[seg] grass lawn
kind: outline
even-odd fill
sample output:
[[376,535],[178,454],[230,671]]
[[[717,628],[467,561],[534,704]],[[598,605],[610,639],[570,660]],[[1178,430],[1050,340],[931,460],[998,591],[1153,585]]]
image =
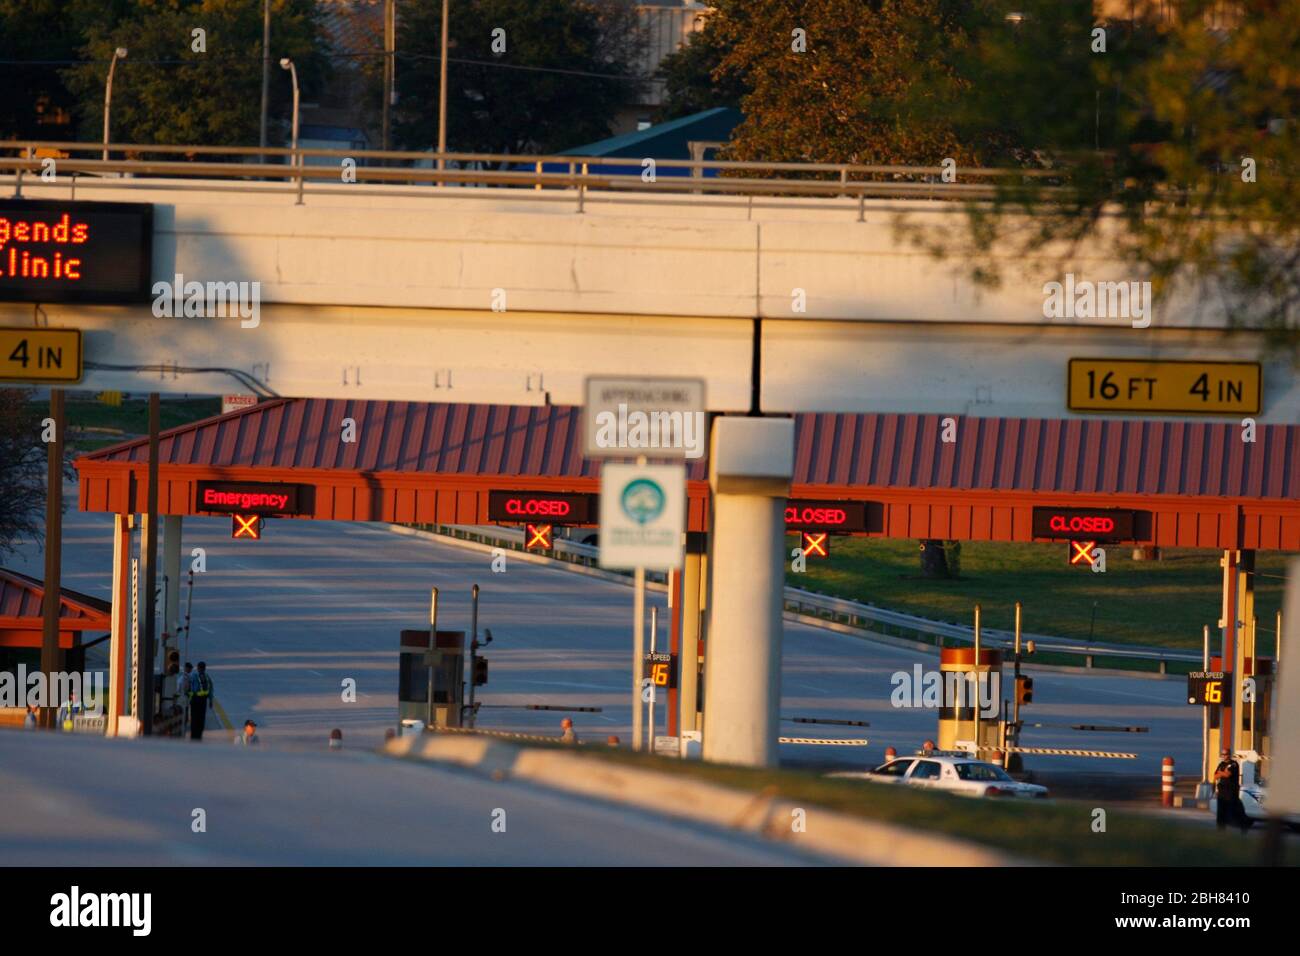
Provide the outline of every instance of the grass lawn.
[[[1220,833],[1210,826],[1118,809],[1107,809],[1105,833],[1093,832],[1093,813],[1098,801],[1013,801],[981,800],[854,781],[829,779],[805,770],[764,770],[655,757],[612,748],[586,747],[572,751],[584,757],[638,765],[660,772],[683,775],[740,790],[771,792],[777,797],[910,828],[951,835],[995,847],[1025,859],[1048,863],[1088,866],[1258,866],[1260,839],[1245,840],[1235,831]],[[1300,845],[1294,837],[1285,840],[1287,865],[1300,864]]]
[[[148,398],[134,398],[126,400],[119,406],[104,405],[88,393],[80,396],[69,396],[65,407],[71,443],[80,454],[148,433]],[[217,397],[189,398],[170,398],[163,396],[160,401],[160,423],[163,430],[186,424],[221,413],[221,399]]]
[[[786,572],[789,585],[942,621],[971,625],[974,603],[980,603],[985,626],[1011,630],[1016,600],[1023,604],[1023,626],[1026,632],[1082,639],[1106,642],[1143,644],[1201,650],[1203,625],[1211,626],[1212,651],[1217,647],[1222,581],[1219,552],[1188,549],[1165,549],[1161,561],[1132,561],[1132,547],[1108,546],[1105,574],[1067,565],[1067,543],[1029,544],[962,542],[959,579],[943,581],[921,579],[917,540],[834,538],[829,560],[809,560],[807,573]],[[1261,654],[1272,655],[1275,616],[1281,603],[1286,554],[1274,552],[1257,553],[1256,606]],[[786,554],[799,544],[796,538],[788,537]]]

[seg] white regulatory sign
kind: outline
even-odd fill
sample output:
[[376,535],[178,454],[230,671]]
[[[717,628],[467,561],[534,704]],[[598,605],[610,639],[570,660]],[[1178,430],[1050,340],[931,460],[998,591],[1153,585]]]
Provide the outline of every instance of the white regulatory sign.
[[601,567],[612,569],[664,571],[681,567],[686,510],[685,468],[681,464],[649,465],[607,463],[602,466],[599,543]]
[[589,458],[625,458],[643,455],[654,458],[701,458],[707,449],[705,383],[703,379],[590,377],[586,381],[584,419],[584,455]]

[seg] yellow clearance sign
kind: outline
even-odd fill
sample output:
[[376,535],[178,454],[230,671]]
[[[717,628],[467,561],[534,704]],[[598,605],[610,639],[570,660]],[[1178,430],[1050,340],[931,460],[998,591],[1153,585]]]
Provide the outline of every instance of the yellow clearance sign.
[[1243,362],[1074,358],[1068,364],[1068,409],[1075,411],[1233,415],[1259,413],[1262,403],[1262,376],[1260,363]]
[[80,382],[83,372],[81,329],[49,328],[29,328],[0,328],[0,381],[64,383]]

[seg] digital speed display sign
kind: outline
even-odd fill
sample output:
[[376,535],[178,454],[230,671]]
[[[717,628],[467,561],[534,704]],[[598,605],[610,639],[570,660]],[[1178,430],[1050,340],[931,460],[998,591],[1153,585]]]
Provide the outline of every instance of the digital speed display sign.
[[558,526],[595,524],[598,520],[598,495],[585,493],[564,493],[533,491],[505,491],[495,490],[489,492],[488,512],[489,520],[506,523],[522,523]]
[[1120,540],[1132,540],[1134,536],[1135,512],[1126,510],[1034,507],[1032,513],[1032,530],[1034,538],[1099,541]]
[[312,510],[312,486],[283,483],[212,481],[197,481],[195,497],[195,511],[236,515],[287,515],[310,514]]
[[7,199],[0,201],[0,301],[100,303],[111,304],[150,301],[153,230],[153,208],[151,204]]

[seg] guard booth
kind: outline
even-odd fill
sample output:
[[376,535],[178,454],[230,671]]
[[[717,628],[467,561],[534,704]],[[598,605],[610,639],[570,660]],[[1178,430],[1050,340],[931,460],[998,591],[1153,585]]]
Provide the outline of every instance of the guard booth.
[[[940,652],[940,668],[943,684],[938,726],[938,749],[947,751],[958,750],[957,741],[974,741],[980,749],[978,756],[987,760],[1003,743],[1000,739],[1000,722],[1002,714],[1001,687],[1002,661],[1000,652],[995,649],[980,649],[977,664],[975,648],[942,648]],[[978,686],[980,710],[976,710],[976,691]],[[991,694],[993,700],[985,699]]]
[[[403,720],[414,719],[436,728],[461,726],[464,683],[465,632],[437,630],[434,646],[430,649],[430,630],[402,630],[400,635],[399,708],[399,725]],[[433,693],[432,712],[429,703],[430,685]]]

